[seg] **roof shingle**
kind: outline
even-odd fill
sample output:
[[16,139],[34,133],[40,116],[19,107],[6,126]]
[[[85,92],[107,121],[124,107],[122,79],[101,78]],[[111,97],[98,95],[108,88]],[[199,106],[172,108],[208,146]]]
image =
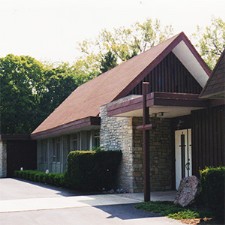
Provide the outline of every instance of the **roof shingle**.
[[210,78],[209,79],[200,96],[200,97],[205,98],[225,98],[225,48],[215,67]]
[[36,134],[71,123],[71,122],[88,117],[94,117],[98,116],[99,112],[101,106],[119,98],[124,96],[124,90],[129,89],[132,83],[136,82],[136,80],[141,74],[143,75],[146,70],[150,68],[152,69],[181,41],[185,39],[187,42],[187,39],[184,33],[180,33],[164,42],[137,56],[136,56],[114,68],[104,73],[90,81],[82,85],[72,92],[70,96],[49,115],[33,132],[32,134]]

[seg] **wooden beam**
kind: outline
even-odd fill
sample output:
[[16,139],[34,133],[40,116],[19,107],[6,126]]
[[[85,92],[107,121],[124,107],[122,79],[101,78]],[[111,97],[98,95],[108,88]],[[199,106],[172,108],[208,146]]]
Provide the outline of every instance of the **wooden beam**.
[[[149,129],[143,129],[143,159],[144,175],[144,200],[145,202],[149,202],[150,200],[150,156],[149,151],[150,153],[149,142]],[[142,88],[143,100],[143,128],[149,127],[152,125],[150,124],[149,123],[149,109],[147,106],[146,96],[147,96],[149,88],[149,82],[143,82]]]
[[140,125],[136,127],[136,129],[141,130],[150,130],[155,127],[151,124],[146,124],[144,125]]

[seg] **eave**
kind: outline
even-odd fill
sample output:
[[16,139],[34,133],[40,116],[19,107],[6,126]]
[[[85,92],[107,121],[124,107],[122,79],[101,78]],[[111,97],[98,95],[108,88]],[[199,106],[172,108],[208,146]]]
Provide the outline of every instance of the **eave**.
[[0,137],[0,141],[5,141],[18,140],[22,141],[27,140],[31,140],[31,139],[30,135],[22,134],[1,134]]
[[143,80],[145,76],[153,70],[170,52],[173,52],[175,55],[186,68],[193,76],[200,85],[202,87],[204,87],[211,73],[211,71],[199,54],[187,37],[182,31],[173,42],[169,45],[140,73],[131,83],[127,85],[127,87],[122,90],[114,100],[116,100],[122,98],[122,97],[127,95],[135,86]]
[[[199,94],[167,93],[162,93],[157,92],[153,93],[149,93],[147,96],[147,105],[150,109],[150,114],[152,117],[154,113],[165,112],[165,117],[170,118],[177,116],[182,116],[193,110],[207,107],[207,101],[198,98]],[[135,98],[129,99],[122,102],[112,102],[110,105],[109,103],[107,108],[108,116],[120,116],[129,117],[142,116],[142,96],[138,96]]]
[[79,130],[89,129],[98,128],[100,125],[100,117],[87,117],[85,118],[70,122],[71,123],[64,124],[54,128],[31,134],[31,138],[34,139],[41,139],[58,136],[66,134],[71,134],[69,133],[75,132]]
[[[225,99],[225,77],[224,79],[225,73],[225,68],[222,64],[225,56],[225,48],[213,70],[211,75],[203,89],[199,97],[201,98],[216,99]],[[222,77],[216,77],[216,79],[214,79],[214,76],[218,76],[217,72],[218,72],[219,69],[221,71],[218,73],[222,74]]]

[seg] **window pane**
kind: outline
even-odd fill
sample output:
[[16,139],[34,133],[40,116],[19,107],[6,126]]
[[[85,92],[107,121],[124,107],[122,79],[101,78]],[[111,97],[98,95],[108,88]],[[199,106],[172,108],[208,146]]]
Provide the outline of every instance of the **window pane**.
[[100,132],[99,131],[95,131],[94,136],[94,141],[93,146],[95,147],[99,147],[100,145]]
[[47,140],[42,140],[41,143],[41,152],[40,159],[41,163],[43,163],[47,162]]
[[79,133],[75,133],[77,134],[73,134],[71,138],[71,150],[79,150],[80,148],[80,140]]
[[60,138],[56,138],[55,140],[54,138],[54,144],[53,147],[54,145],[53,152],[53,162],[60,162]]

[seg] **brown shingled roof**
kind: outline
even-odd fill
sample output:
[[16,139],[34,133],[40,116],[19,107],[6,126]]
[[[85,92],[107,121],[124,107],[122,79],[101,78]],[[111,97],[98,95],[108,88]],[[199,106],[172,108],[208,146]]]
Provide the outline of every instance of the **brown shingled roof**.
[[[180,41],[184,41],[185,43],[191,45],[184,33],[180,33],[164,42],[137,56],[136,56],[88,82],[82,85],[72,92],[70,96],[60,105],[33,131],[32,135],[36,135],[59,127],[87,117],[94,117],[98,116],[100,107],[101,106],[121,97],[124,97],[131,89],[141,79],[161,61],[166,55],[172,51],[175,46],[179,44]],[[200,65],[202,62],[200,59]]]
[[219,59],[213,71],[211,76],[208,81],[201,94],[200,97],[205,98],[225,98],[225,48]]

